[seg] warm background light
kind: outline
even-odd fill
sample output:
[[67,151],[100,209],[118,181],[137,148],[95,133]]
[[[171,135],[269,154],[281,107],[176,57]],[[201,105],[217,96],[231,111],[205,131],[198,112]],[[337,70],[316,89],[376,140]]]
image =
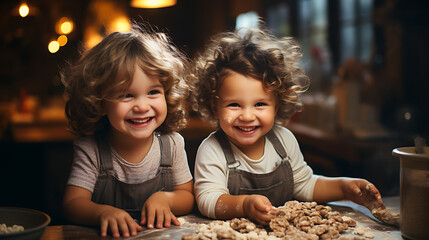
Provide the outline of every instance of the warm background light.
[[168,7],[172,6],[176,4],[176,0],[132,0],[130,4],[132,7],[139,8],[159,8]]
[[128,16],[127,9],[128,9],[127,5],[121,4],[117,1],[109,0],[111,1],[101,0],[92,0],[88,7],[88,13],[91,17],[91,21],[87,23],[84,27],[83,31],[84,35],[83,41],[87,49],[91,48],[101,41],[104,37],[113,32],[119,31],[117,32],[129,31],[131,27],[130,17]]
[[62,33],[67,34],[71,32],[73,28],[71,23],[69,22],[65,22],[63,23],[62,23],[60,28]]
[[62,46],[66,45],[66,44],[68,41],[67,37],[65,35],[61,35],[57,38],[57,42],[58,42],[60,46]]
[[19,8],[19,13],[21,17],[26,17],[29,13],[29,8],[27,4],[26,3],[22,3]]
[[60,46],[58,42],[56,41],[52,41],[48,44],[48,48],[49,52],[54,53],[58,51]]
[[73,21],[72,21],[66,17],[62,17],[56,24],[56,32],[59,34],[68,34],[73,31],[73,27],[74,27]]
[[110,29],[111,32],[116,32],[114,31],[123,32],[131,30],[129,29],[131,28],[129,19],[125,17],[119,17],[113,20],[112,21]]

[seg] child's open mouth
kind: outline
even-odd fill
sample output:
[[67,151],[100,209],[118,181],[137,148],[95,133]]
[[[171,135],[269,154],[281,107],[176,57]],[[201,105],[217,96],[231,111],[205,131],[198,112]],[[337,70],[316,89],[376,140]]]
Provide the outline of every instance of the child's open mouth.
[[148,122],[154,118],[152,117],[148,117],[150,118],[140,119],[129,119],[126,121],[132,124],[144,124]]
[[238,126],[237,128],[242,131],[246,132],[250,132],[256,129],[258,127],[240,127]]

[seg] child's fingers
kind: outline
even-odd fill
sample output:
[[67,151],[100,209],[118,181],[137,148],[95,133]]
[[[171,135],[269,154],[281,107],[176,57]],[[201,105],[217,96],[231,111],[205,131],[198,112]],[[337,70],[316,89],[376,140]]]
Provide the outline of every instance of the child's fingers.
[[109,221],[104,220],[102,222],[101,220],[100,227],[100,235],[103,237],[107,236],[108,222]]
[[370,191],[373,195],[380,195],[379,191],[378,190],[374,185],[375,184],[369,183],[368,183],[365,188]]
[[158,211],[156,215],[156,223],[157,221],[156,226],[158,228],[163,228],[164,218],[164,214],[166,214],[162,211]]
[[365,189],[369,192],[370,192],[371,195],[374,196],[375,199],[381,203],[382,203],[382,200],[381,195],[377,188],[371,183],[368,183],[365,187]]
[[180,221],[177,219],[175,215],[171,214],[171,220],[173,223],[174,224],[178,226],[181,225]]
[[137,227],[140,226],[131,218],[126,218],[125,220],[128,226],[130,234],[132,235],[130,236],[134,236],[136,235],[138,230],[137,231]]
[[154,210],[150,210],[150,212],[149,210],[146,216],[147,220],[146,225],[147,223],[147,228],[151,229],[154,228],[155,215],[155,211]]
[[128,237],[130,236],[129,231],[129,226],[126,220],[127,219],[122,219],[118,221],[118,223],[120,231],[121,232],[123,237]]
[[141,213],[141,219],[140,223],[141,225],[145,225],[147,220],[146,216],[146,212],[144,208],[143,209]]
[[378,192],[377,188],[375,188],[375,187],[372,183],[368,182],[368,183],[365,187],[365,189],[369,192],[374,195],[374,194]]
[[170,227],[171,225],[171,220],[172,220],[171,216],[172,214],[168,211],[167,210],[165,215],[164,213],[164,227]]
[[359,197],[363,195],[360,184],[358,184],[354,182],[352,182],[351,187],[350,185],[352,191]]
[[269,223],[271,220],[271,219],[275,218],[275,215],[269,214],[262,214],[260,217],[262,221]]
[[268,212],[274,209],[270,201],[266,198],[259,198],[255,203],[255,208],[259,211],[264,212]]
[[112,232],[113,237],[117,238],[120,237],[120,236],[117,223],[115,219],[111,219],[108,224],[110,228],[111,234]]
[[136,222],[135,223],[135,224],[137,232],[141,231],[143,228],[143,227]]
[[256,218],[257,222],[258,222],[263,225],[269,225],[269,224],[271,220],[271,219],[275,218],[275,216],[271,214],[259,213],[260,214],[256,214]]

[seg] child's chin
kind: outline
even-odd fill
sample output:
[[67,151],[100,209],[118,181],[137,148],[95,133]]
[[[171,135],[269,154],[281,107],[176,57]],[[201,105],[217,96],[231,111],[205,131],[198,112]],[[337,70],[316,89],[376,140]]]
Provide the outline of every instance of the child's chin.
[[257,141],[257,139],[237,139],[235,140],[239,140],[238,141],[240,145],[247,145],[245,146],[249,145],[252,145],[256,143]]

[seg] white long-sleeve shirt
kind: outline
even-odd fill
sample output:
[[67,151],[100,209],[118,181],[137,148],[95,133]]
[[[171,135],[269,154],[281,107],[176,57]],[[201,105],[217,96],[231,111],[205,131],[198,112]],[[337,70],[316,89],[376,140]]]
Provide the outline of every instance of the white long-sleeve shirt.
[[[197,152],[195,166],[195,182],[194,186],[196,201],[200,212],[204,215],[210,218],[216,218],[215,213],[215,206],[218,199],[222,194],[229,194],[228,185],[228,180],[229,168],[223,150],[212,132],[201,144]],[[294,198],[301,201],[311,201],[313,196],[313,192],[318,176],[313,174],[312,170],[304,160],[297,141],[293,134],[287,129],[281,126],[274,125],[273,130],[285,148],[286,152],[289,157],[293,173],[294,185]],[[273,171],[276,167],[276,162],[282,160],[274,148],[270,141],[265,141],[265,147],[263,156],[259,159],[255,160],[249,158],[236,147],[232,143],[232,149],[236,160],[240,162],[239,169],[253,173],[268,173]]]

